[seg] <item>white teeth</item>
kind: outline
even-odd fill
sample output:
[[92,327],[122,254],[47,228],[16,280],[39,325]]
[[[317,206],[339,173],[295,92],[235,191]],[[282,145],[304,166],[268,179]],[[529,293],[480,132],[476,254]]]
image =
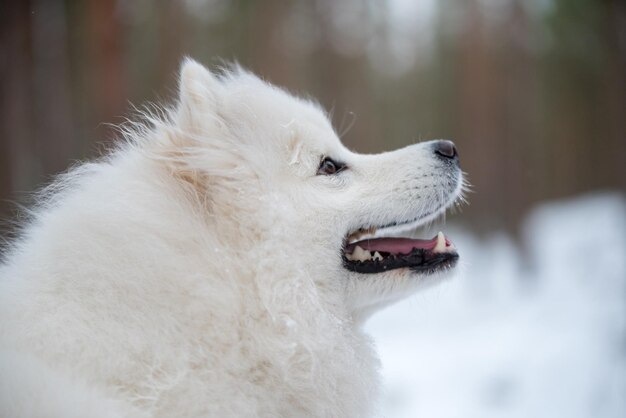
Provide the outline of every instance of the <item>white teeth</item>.
[[383,256],[377,251],[372,254],[370,251],[364,249],[357,245],[351,254],[346,253],[345,255],[348,260],[354,261],[358,261],[383,260]]
[[365,250],[359,246],[357,245],[354,249],[352,253],[353,254],[346,254],[346,258],[347,258],[352,261],[363,261],[370,260],[372,257],[370,251]]
[[444,235],[440,230],[437,235],[437,241],[436,245],[433,250],[434,253],[439,253],[446,252],[447,249],[446,244],[446,240]]

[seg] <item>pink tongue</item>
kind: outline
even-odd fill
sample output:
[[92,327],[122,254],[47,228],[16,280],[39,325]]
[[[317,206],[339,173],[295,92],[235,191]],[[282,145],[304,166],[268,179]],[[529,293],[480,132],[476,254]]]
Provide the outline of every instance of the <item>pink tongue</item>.
[[[357,245],[364,249],[372,252],[376,251],[381,252],[386,252],[394,254],[408,254],[415,248],[427,250],[431,250],[435,248],[437,241],[437,235],[435,237],[429,240],[401,238],[388,238],[368,239],[350,244],[346,247],[345,252],[351,254]],[[449,246],[447,238],[445,243]]]

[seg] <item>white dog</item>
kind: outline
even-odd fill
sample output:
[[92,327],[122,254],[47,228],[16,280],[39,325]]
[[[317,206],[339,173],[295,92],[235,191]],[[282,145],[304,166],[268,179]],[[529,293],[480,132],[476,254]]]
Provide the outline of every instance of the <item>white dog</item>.
[[359,155],[343,147],[324,112],[313,103],[292,96],[237,68],[216,75],[189,59],[182,66],[178,106],[125,131],[127,141],[108,157],[73,169],[47,189],[21,237],[6,252],[0,272],[0,417],[367,417],[376,413],[378,359],[360,326],[371,313],[445,277],[459,258],[452,244],[441,233],[430,241],[388,237],[434,219],[459,197],[463,182],[455,147],[448,141],[430,141],[379,155]]

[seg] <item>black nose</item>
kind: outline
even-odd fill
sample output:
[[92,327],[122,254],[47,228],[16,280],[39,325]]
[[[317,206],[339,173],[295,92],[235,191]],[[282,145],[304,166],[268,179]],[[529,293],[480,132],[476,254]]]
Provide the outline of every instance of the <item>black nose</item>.
[[448,140],[440,140],[434,143],[434,152],[440,156],[445,158],[452,159],[457,159],[458,155],[457,150],[453,142]]

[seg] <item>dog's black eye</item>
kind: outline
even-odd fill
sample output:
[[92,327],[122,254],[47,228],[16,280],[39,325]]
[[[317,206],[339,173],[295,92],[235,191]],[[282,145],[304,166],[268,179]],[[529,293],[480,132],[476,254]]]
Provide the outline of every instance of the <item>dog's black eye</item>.
[[343,170],[346,166],[345,164],[337,162],[328,157],[324,157],[321,162],[317,172],[318,175],[332,175],[337,173]]

